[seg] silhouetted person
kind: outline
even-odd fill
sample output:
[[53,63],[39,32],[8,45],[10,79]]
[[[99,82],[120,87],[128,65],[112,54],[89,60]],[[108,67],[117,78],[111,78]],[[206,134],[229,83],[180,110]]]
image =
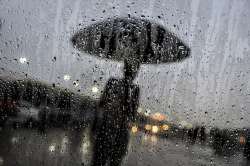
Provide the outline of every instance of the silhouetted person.
[[193,128],[190,129],[189,128],[187,132],[188,140],[189,143],[192,142],[193,134]]
[[202,126],[200,130],[200,139],[201,143],[204,143],[206,140],[206,131],[204,130],[206,130],[204,126]]
[[130,64],[126,62],[124,64],[124,79],[111,78],[108,82],[101,97],[99,105],[99,110],[102,114],[102,116],[94,125],[96,132],[96,137],[94,145],[94,151],[92,163],[92,166],[103,166],[107,164],[111,166],[119,166],[121,163],[123,158],[126,153],[129,139],[129,122],[133,121],[135,116],[139,101],[139,87],[132,83],[137,73],[138,68],[140,64]]
[[222,155],[225,150],[226,146],[226,142],[228,139],[227,131],[225,130],[221,130],[217,128],[215,128],[214,130],[213,128],[212,135],[213,137],[212,146],[215,151],[216,154],[221,155]]
[[199,127],[196,127],[193,132],[192,143],[194,144],[196,141],[198,135]]

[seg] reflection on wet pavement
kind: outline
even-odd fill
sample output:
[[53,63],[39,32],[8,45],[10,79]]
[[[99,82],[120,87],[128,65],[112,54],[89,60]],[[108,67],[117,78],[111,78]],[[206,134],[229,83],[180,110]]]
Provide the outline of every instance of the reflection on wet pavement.
[[[81,131],[77,131],[70,129],[66,129],[52,128],[47,130],[45,134],[40,133],[34,129],[16,129],[4,128],[0,133],[0,166],[5,165],[10,166],[14,165],[27,166],[36,165],[59,166],[66,165],[64,166],[73,165],[89,165],[91,160],[92,152],[92,140],[89,128],[86,128]],[[227,166],[230,165],[234,166],[241,165],[245,165],[249,164],[243,157],[242,153],[238,153],[229,157],[216,156],[211,148],[199,144],[191,145],[186,144],[178,140],[172,140],[160,138],[154,135],[150,135],[139,132],[131,134],[128,151],[122,165],[127,166],[132,166],[136,165],[140,166],[149,165],[165,166],[167,162],[169,166],[180,165],[188,165],[186,166],[195,165],[223,165]]]
[[71,130],[54,129],[50,129],[44,134],[37,132],[37,130],[20,129],[16,130],[10,130],[6,129],[1,132],[0,139],[0,155],[5,165],[62,165],[80,165],[83,161],[86,162],[89,160],[90,156],[89,152],[90,144],[90,140],[87,129],[83,132],[78,132]]

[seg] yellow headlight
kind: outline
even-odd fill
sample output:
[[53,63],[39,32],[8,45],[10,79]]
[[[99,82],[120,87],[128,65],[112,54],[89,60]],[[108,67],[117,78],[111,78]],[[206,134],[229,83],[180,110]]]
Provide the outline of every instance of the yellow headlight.
[[162,125],[162,130],[166,131],[169,130],[169,126],[165,124],[166,125]]

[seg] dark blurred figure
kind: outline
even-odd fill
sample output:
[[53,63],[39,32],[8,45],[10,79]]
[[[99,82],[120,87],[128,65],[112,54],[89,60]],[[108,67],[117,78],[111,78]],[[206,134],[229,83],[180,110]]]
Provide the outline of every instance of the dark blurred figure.
[[42,108],[39,112],[38,114],[39,124],[38,128],[40,132],[41,131],[43,134],[45,131],[46,125],[47,115],[47,111],[49,111],[45,108]]
[[200,130],[200,139],[201,143],[204,143],[206,140],[206,130],[204,126],[202,126]]
[[124,79],[111,78],[108,82],[101,97],[98,111],[103,114],[99,116],[94,124],[94,129],[96,133],[96,137],[94,145],[94,152],[92,162],[92,166],[103,166],[107,164],[111,166],[119,166],[121,163],[123,158],[126,153],[129,139],[129,122],[133,121],[135,116],[136,111],[139,103],[139,87],[132,83],[137,73],[139,66],[138,64],[130,64],[126,62],[124,64]]
[[[9,116],[17,116],[17,112],[18,110],[16,106],[19,98],[18,84],[15,82],[14,82],[7,85],[2,84],[1,86],[3,86],[0,90],[0,127],[4,127],[5,123],[7,120]],[[1,85],[1,81],[0,83]]]
[[196,141],[198,135],[199,127],[195,127],[194,131],[193,132],[192,143],[193,145]]
[[247,159],[247,161],[248,159],[250,163],[250,129],[247,129],[246,136],[246,141],[244,149],[244,155]]
[[224,144],[224,139],[221,131],[219,130],[221,129],[216,128],[212,128],[214,129],[211,129],[210,133],[212,137],[212,146],[215,151],[215,153],[220,155],[221,153],[222,155],[222,151]]
[[182,141],[184,141],[185,136],[187,133],[187,129],[183,128],[182,131],[182,137],[181,135]]
[[193,130],[194,132],[193,128],[189,129],[188,128],[187,134],[189,144],[191,141],[192,143],[193,134]]
[[69,111],[70,113],[71,107],[71,96],[66,89],[65,91],[61,91],[60,94],[58,105],[59,111],[57,116],[57,120],[59,124],[57,125],[61,125],[65,127],[66,127],[69,122],[71,117]]
[[196,142],[198,135],[198,134],[200,127],[197,126],[197,127],[189,129],[188,130],[187,132],[188,140],[189,143],[194,144]]
[[223,129],[221,130],[217,128],[216,128],[212,130],[211,133],[213,139],[212,140],[212,146],[214,149],[216,154],[219,155],[229,156],[234,155],[237,149],[237,141],[236,137],[233,133],[233,132],[227,129]]

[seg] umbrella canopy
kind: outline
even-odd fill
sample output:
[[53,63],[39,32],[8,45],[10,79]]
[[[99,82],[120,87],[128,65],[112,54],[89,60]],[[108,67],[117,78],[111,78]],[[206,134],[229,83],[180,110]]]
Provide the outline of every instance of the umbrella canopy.
[[127,60],[132,61],[136,60],[140,63],[153,64],[165,63],[170,62],[176,62],[182,60],[186,58],[190,55],[190,49],[177,37],[162,26],[144,19],[130,18],[118,18],[110,19],[97,23],[91,25],[86,27],[75,34],[71,39],[73,44],[78,50],[82,51],[87,52],[98,57],[105,58],[117,61],[122,61]]

